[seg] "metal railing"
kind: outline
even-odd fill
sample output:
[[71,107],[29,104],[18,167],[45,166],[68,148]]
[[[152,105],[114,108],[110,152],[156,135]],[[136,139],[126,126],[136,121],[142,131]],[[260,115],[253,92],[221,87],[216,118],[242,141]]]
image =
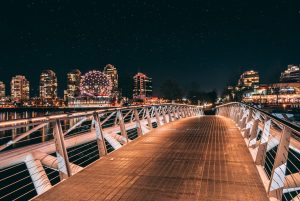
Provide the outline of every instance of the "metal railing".
[[218,115],[227,117],[233,120],[239,128],[255,163],[265,188],[270,200],[300,200],[300,128],[296,125],[273,116],[259,109],[240,103],[235,102],[222,105],[216,108]]
[[63,114],[32,118],[0,122],[0,200],[27,200],[48,190],[55,184],[72,176],[96,160],[125,145],[131,141],[145,134],[155,128],[178,119],[193,116],[198,116],[203,114],[201,107],[175,104],[166,104],[164,105],[140,106],[134,107],[120,108]]

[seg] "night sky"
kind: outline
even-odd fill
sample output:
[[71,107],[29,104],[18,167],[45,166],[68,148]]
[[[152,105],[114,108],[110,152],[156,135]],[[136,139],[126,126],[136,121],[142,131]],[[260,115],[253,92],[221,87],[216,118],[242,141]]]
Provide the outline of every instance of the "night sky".
[[251,69],[258,70],[261,75],[261,83],[277,82],[281,73],[289,63],[300,64],[300,1],[276,0],[271,1],[223,0],[169,0],[154,0],[108,1],[42,0],[32,1],[20,0],[10,1],[1,1],[0,10],[0,79],[8,85],[12,76],[23,73],[31,83],[32,95],[37,93],[39,75],[43,69],[52,69],[58,74],[60,96],[66,84],[66,73],[72,69],[77,68],[84,72],[93,69],[101,69],[108,63],[113,63],[118,69],[124,93],[131,89],[129,84],[134,73],[141,71],[153,78],[154,89],[157,95],[159,86],[165,79],[175,79],[182,85],[187,86],[193,81],[197,82],[202,90],[209,90],[216,89],[220,91],[229,83],[236,82],[240,73],[244,70]]

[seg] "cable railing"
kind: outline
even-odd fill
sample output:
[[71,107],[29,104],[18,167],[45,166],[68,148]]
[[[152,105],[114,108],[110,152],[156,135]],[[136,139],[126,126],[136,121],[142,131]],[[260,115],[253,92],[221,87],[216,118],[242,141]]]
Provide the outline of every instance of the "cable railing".
[[35,196],[43,193],[52,188],[52,186],[72,176],[100,158],[122,147],[152,130],[165,124],[183,118],[193,116],[198,116],[203,114],[202,108],[197,106],[174,104],[167,104],[163,105],[153,105],[119,108],[62,114],[15,120],[0,122],[0,200],[28,200]]
[[218,106],[216,109],[218,115],[232,119],[239,128],[247,146],[255,163],[265,188],[270,200],[274,200],[293,201],[300,200],[300,128],[296,125],[281,119],[259,109],[244,104],[242,103],[234,102]]

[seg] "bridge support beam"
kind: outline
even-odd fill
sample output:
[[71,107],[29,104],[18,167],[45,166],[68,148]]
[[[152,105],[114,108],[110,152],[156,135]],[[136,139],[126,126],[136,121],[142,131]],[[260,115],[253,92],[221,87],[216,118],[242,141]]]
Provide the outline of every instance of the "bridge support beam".
[[99,115],[98,113],[94,113],[93,115],[95,123],[95,129],[97,145],[98,145],[99,157],[101,157],[107,155],[107,150],[105,142],[105,140],[101,124],[99,117]]
[[51,188],[52,186],[44,169],[40,160],[35,159],[32,154],[30,154],[26,157],[25,162],[25,163],[30,175],[36,191],[38,195],[39,195],[45,192]]
[[[42,165],[47,167],[51,169],[59,171],[58,166],[58,162],[57,158],[44,152],[40,151],[36,151],[32,152],[33,159],[40,161]],[[82,170],[83,169],[82,167],[70,162],[70,165],[71,175],[73,175]]]
[[55,145],[56,149],[56,154],[58,162],[58,167],[60,175],[61,180],[66,179],[71,176],[71,172],[70,167],[69,160],[66,148],[65,146],[64,137],[61,125],[59,118],[58,120],[56,120],[55,124],[54,133],[53,131]]
[[[113,134],[103,133],[103,135],[106,141],[112,146],[114,150],[116,150],[122,147],[122,144],[118,141],[123,141],[124,138],[122,138],[124,137],[114,133]],[[118,138],[122,137],[121,138],[121,139]]]

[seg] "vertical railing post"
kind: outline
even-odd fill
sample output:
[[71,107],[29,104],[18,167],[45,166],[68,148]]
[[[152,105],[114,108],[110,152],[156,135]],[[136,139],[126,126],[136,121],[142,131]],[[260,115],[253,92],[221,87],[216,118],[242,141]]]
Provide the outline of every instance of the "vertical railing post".
[[133,120],[134,112],[131,113],[130,122],[134,121]]
[[256,156],[255,163],[258,165],[263,165],[265,162],[266,152],[269,139],[270,133],[271,121],[272,120],[266,117],[266,119],[264,121],[264,126],[262,134],[258,148],[257,154]]
[[99,116],[99,114],[95,112],[93,115],[95,126],[96,139],[99,153],[99,157],[101,157],[107,155],[107,150],[105,142],[105,138],[104,137],[102,128]]
[[176,107],[177,111],[178,118],[181,118],[179,119],[183,118],[182,110],[182,106],[178,106]]
[[244,110],[240,105],[239,108],[240,106],[239,111],[236,121],[236,125],[237,124],[239,128],[241,128],[240,125],[241,125],[241,121],[244,111]]
[[203,112],[201,108],[197,108],[197,115],[199,116],[203,115]]
[[249,124],[252,119],[252,115],[253,111],[252,109],[249,109],[248,115],[245,123],[245,128],[244,135],[243,137],[248,139],[250,135],[250,130],[251,128]]
[[184,106],[182,108],[182,112],[185,119],[187,116],[186,111],[186,107]]
[[185,119],[187,116],[186,107],[184,106],[183,105],[182,110],[182,111]]
[[141,124],[138,112],[136,108],[133,110],[134,114],[136,123],[137,131],[138,136],[142,136],[143,134],[141,126]]
[[224,111],[224,115],[227,117],[229,117],[230,111],[230,107],[229,106],[225,106]]
[[193,106],[191,109],[192,116],[196,116],[195,112],[195,108]]
[[191,110],[190,105],[188,108],[187,106],[187,111],[188,117],[191,117],[191,112],[190,108]]
[[256,144],[256,140],[258,129],[259,119],[254,118],[256,119],[254,121],[252,127],[250,131],[250,134],[248,146],[250,147]]
[[166,113],[164,107],[165,106],[161,106],[162,113],[163,117],[164,124],[169,123],[167,122]]
[[169,118],[169,122],[170,122],[174,121],[172,119],[172,113],[171,115],[172,110],[171,106],[167,106],[167,110]]
[[233,119],[236,124],[239,118],[240,109],[238,105],[235,106],[235,111],[233,115],[234,115],[234,119]]
[[243,114],[242,115],[241,119],[239,123],[241,124],[239,125],[241,129],[244,129],[246,124],[247,116],[249,112],[249,110],[244,110]]
[[248,118],[247,116],[246,125],[248,123],[252,120],[252,116],[253,110],[251,109],[249,109]]
[[234,106],[230,106],[230,117],[229,115],[230,119],[234,120],[235,116],[235,107]]
[[178,112],[180,116],[178,117],[181,118],[185,118],[184,111],[184,106],[179,106],[179,111]]
[[180,108],[180,113],[183,119],[184,118],[186,117],[185,114],[185,108],[186,107],[182,106]]
[[171,112],[173,119],[173,121],[176,121],[177,118],[181,118],[180,117],[179,111],[180,113],[179,108],[178,106],[172,106],[171,108]]
[[182,118],[181,111],[180,112],[181,106],[176,107],[175,105],[173,108],[173,110],[174,118],[177,119],[178,119]]
[[148,107],[145,107],[147,121],[149,129],[152,130],[153,128],[151,119]]
[[190,105],[187,109],[188,115],[190,118],[192,116],[191,109]]
[[291,135],[291,130],[285,126],[282,132],[279,144],[277,149],[274,163],[270,177],[269,191],[269,196],[272,197],[276,198],[279,200],[281,200],[284,184],[287,165],[288,154]]
[[123,111],[119,110],[117,112],[117,117],[119,121],[119,123],[121,134],[125,139],[126,142],[125,143],[129,142],[128,141],[128,137],[125,126],[122,112]]
[[[150,116],[151,118],[154,117],[155,113],[155,112],[154,108],[157,106],[152,106],[151,108],[151,112]],[[150,112],[150,111],[149,110],[149,112]]]
[[59,174],[61,179],[66,179],[71,176],[71,172],[69,160],[66,148],[65,146],[64,137],[60,121],[58,118],[55,123],[54,131],[53,133],[54,137],[54,141],[56,150],[56,153],[58,165]]
[[[173,111],[172,110],[174,119],[175,120],[179,118],[178,113],[178,107],[174,106],[172,107]],[[177,107],[177,111],[176,109]],[[176,114],[177,114],[177,115],[176,116]]]
[[161,122],[159,113],[156,106],[154,106],[153,105],[155,114],[157,125],[159,128],[161,126]]
[[188,111],[190,117],[193,116],[192,111],[192,107],[190,107],[189,106]]
[[227,106],[227,117],[230,118],[231,118],[232,107],[231,106]]

